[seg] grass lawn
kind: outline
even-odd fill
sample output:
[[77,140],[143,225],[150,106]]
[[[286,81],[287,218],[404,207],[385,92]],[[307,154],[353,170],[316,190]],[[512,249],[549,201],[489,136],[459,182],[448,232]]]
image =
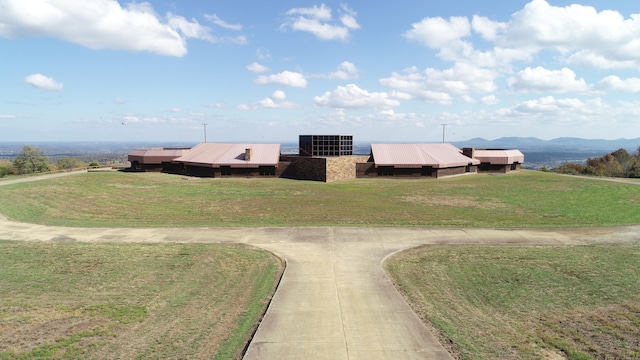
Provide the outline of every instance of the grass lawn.
[[640,186],[564,176],[534,171],[524,171],[515,174],[503,175],[482,174],[441,179],[357,179],[332,183],[275,179],[188,179],[182,176],[153,173],[89,173],[54,179],[0,187],[0,213],[19,221],[55,225],[91,227],[103,226],[124,227],[274,226],[378,226],[518,228],[608,226],[640,223]]
[[0,359],[61,358],[211,358],[224,359],[239,358],[269,300],[282,270],[280,261],[268,253],[247,247],[210,244],[129,244],[36,243],[0,241]]
[[387,260],[384,265],[387,270],[417,313],[441,332],[444,344],[449,344],[461,359],[541,359],[552,352],[562,353],[570,359],[640,359],[640,243],[633,246],[609,245],[560,247],[458,246],[424,246],[400,252]]

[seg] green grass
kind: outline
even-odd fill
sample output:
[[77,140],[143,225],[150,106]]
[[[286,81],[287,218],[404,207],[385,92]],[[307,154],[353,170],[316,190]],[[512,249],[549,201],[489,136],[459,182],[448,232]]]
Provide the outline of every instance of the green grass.
[[245,247],[214,244],[122,244],[34,243],[0,241],[0,354],[0,359],[73,358],[239,358],[270,298],[283,266],[277,258],[263,251]]
[[181,176],[152,173],[90,173],[49,180],[0,187],[0,213],[19,221],[55,225],[91,227],[103,226],[126,227],[271,226],[378,226],[520,228],[606,226],[640,223],[640,186],[564,176],[533,171],[525,171],[516,174],[502,175],[481,174],[443,179],[359,179],[330,183],[276,179],[207,179],[187,180]]
[[560,247],[541,246],[533,247],[481,246],[424,246],[398,253],[385,262],[385,267],[414,309],[423,319],[438,329],[447,344],[453,343],[455,352],[463,359],[542,359],[547,351],[562,353],[570,359],[606,358],[611,359],[637,359],[640,355],[640,245],[631,246],[611,245]]

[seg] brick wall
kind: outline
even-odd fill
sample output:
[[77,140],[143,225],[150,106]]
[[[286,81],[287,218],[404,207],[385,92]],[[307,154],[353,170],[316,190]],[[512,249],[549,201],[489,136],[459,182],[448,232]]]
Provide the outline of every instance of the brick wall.
[[373,162],[365,162],[361,163],[356,163],[356,178],[376,177],[378,176],[377,171]]
[[326,181],[326,158],[322,158],[301,156],[281,156],[280,160],[280,164],[289,163],[288,167],[284,170],[280,176],[284,178],[303,180]]

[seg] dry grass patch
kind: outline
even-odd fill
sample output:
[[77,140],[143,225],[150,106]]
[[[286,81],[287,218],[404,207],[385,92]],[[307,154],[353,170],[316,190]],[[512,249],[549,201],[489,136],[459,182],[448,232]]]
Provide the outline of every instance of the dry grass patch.
[[439,207],[443,206],[463,208],[494,209],[506,209],[510,207],[496,199],[492,199],[483,201],[474,198],[449,195],[441,195],[437,196],[434,194],[426,194],[422,195],[414,195],[405,197],[404,201],[410,202],[429,207]]
[[537,359],[554,354],[561,354],[570,359],[637,359],[640,355],[640,268],[640,244],[626,246],[612,245],[563,247],[539,246],[516,247],[504,246],[425,246],[398,253],[385,262],[385,267],[418,315],[437,330],[443,342],[461,359]]
[[239,358],[270,299],[282,270],[280,261],[268,253],[247,247],[212,244],[105,244],[0,242],[0,329],[0,359],[42,358]]

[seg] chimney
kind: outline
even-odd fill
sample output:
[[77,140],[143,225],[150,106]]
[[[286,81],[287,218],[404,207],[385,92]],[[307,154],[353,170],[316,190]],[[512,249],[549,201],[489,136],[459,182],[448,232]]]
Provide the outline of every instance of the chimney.
[[463,155],[464,155],[470,158],[474,158],[474,148],[463,148],[463,152],[462,150]]
[[246,161],[250,161],[251,160],[251,156],[252,150],[251,148],[246,148],[245,151],[245,156],[244,160]]

